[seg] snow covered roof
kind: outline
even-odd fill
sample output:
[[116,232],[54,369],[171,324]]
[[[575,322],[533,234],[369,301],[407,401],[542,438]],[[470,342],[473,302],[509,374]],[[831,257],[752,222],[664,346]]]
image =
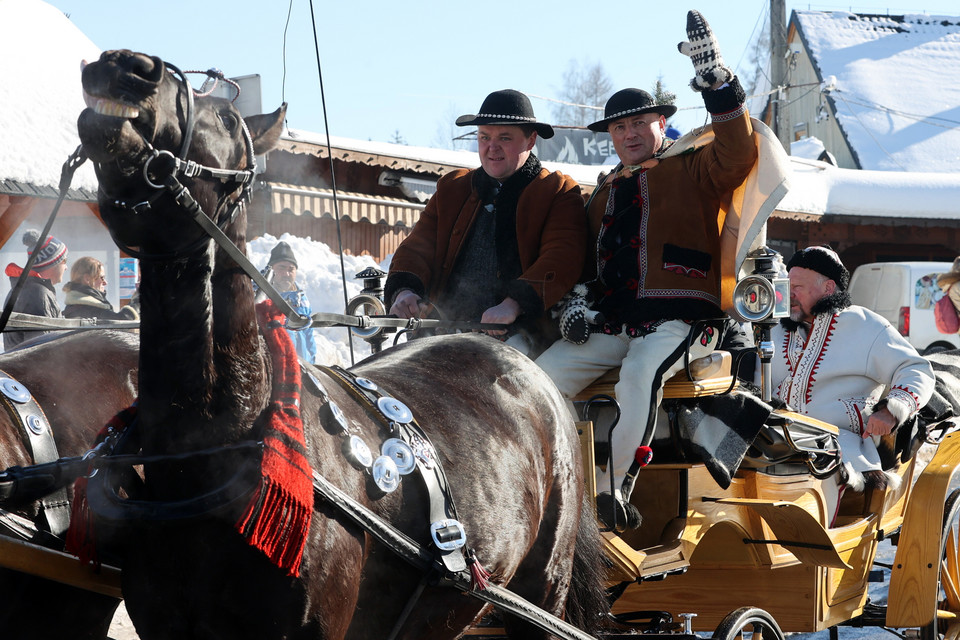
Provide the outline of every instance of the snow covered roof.
[[844,169],[822,162],[791,157],[792,172],[789,191],[777,208],[778,215],[808,219],[854,218],[861,224],[908,224],[912,226],[960,226],[960,173],[924,173]]
[[[63,164],[80,144],[76,122],[81,111],[85,108],[80,81],[81,60],[96,60],[102,52],[58,9],[37,0],[0,0],[0,108],[0,193],[50,197],[55,197]],[[90,163],[85,163],[74,175],[72,198],[94,200],[97,181]]]
[[879,16],[844,12],[794,11],[794,23],[822,80],[835,80],[836,88],[827,93],[835,105],[837,119],[864,169],[895,171],[927,172],[960,171],[960,84],[948,75],[960,67],[960,17],[911,14],[900,16]]
[[[335,149],[350,151],[371,157],[391,158],[398,161],[403,160],[404,165],[390,168],[417,170],[417,163],[436,168],[446,168],[443,172],[452,168],[477,168],[480,164],[478,154],[474,151],[439,149],[381,142],[365,141],[334,136],[330,136],[330,146]],[[559,171],[573,177],[581,185],[592,187],[596,185],[600,171],[609,172],[614,166],[588,165],[580,165],[543,161],[543,166],[551,171]],[[327,144],[327,135],[299,130],[289,130],[283,138],[282,146],[289,149],[298,142],[302,142],[323,147]]]

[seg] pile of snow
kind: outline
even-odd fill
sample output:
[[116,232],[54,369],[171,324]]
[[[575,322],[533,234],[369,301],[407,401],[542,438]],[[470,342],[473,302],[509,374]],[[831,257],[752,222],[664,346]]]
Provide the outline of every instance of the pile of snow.
[[[101,51],[58,9],[37,0],[0,0],[0,25],[4,26],[0,44],[0,60],[5,61],[0,89],[0,104],[3,108],[3,125],[0,129],[0,179],[8,179],[39,186],[57,187],[63,162],[80,145],[76,120],[85,107],[81,85],[81,62],[98,60]],[[91,163],[85,163],[75,175],[71,186],[96,191],[97,183]]]
[[[332,251],[326,244],[285,233],[278,238],[267,234],[248,243],[247,251],[249,260],[259,269],[266,267],[272,248],[280,241],[286,241],[291,247],[298,261],[297,283],[306,292],[313,312],[345,313],[343,278],[341,274],[340,256]],[[351,366],[350,343],[352,338],[355,363],[370,355],[370,345],[363,340],[352,336],[347,328],[313,329],[317,345],[317,364],[346,366]],[[376,267],[387,272],[391,255],[379,266],[370,256],[357,257],[345,254],[343,260],[346,282],[347,300],[361,292],[363,282],[353,279],[356,274],[369,267]]]

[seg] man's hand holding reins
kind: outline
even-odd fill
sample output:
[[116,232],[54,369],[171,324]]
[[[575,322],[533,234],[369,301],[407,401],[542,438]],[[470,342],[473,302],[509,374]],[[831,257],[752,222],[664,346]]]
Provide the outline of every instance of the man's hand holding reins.
[[[497,305],[486,310],[481,317],[481,323],[512,324],[521,313],[520,305],[514,300],[508,297],[504,301]],[[485,332],[490,335],[502,335],[506,333],[506,330],[489,330]]]
[[864,437],[873,436],[881,436],[886,435],[892,432],[896,426],[897,420],[887,408],[884,408],[871,414],[864,428]]
[[390,309],[390,314],[395,315],[401,318],[407,319],[421,316],[423,302],[421,297],[411,290],[407,289],[400,292],[396,295],[394,302]]

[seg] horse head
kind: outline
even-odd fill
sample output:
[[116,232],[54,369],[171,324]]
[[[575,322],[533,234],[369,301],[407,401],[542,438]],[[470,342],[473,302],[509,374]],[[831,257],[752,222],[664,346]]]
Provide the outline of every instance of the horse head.
[[219,223],[252,182],[255,155],[265,153],[275,146],[281,131],[286,105],[271,114],[243,118],[230,100],[194,93],[184,72],[158,58],[125,50],[105,51],[97,61],[86,65],[81,76],[87,107],[78,118],[78,129],[83,148],[94,164],[100,184],[100,214],[120,245],[139,248],[140,253],[165,255],[203,244],[205,237],[198,225],[181,224],[169,218],[170,213],[184,208],[163,206],[162,199],[177,196],[170,178],[183,185],[207,215]]

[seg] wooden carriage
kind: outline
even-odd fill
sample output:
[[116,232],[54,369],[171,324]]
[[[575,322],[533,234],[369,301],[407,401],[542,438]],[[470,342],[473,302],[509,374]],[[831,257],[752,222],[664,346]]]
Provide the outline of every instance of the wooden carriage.
[[[960,459],[960,434],[950,432],[942,439],[930,463],[921,469],[915,456],[893,469],[902,480],[898,488],[844,492],[835,521],[829,522],[827,494],[837,480],[793,468],[740,468],[726,490],[721,488],[702,463],[653,463],[641,469],[631,501],[643,515],[642,527],[619,534],[603,532],[606,555],[611,565],[608,577],[615,616],[645,633],[713,632],[715,638],[726,640],[745,630],[760,631],[765,639],[782,638],[784,632],[815,632],[848,624],[917,628],[921,638],[955,637],[960,629],[960,555],[958,551],[959,490],[950,488]],[[690,381],[684,371],[665,384],[664,401],[723,393],[734,383],[727,371],[706,379]],[[890,539],[897,549],[891,570],[885,607],[869,602],[867,583],[875,579],[874,562],[880,542]],[[775,415],[776,429],[837,433],[835,426],[780,410]],[[614,370],[603,376],[577,398],[580,402],[599,394],[612,395],[619,371]],[[593,422],[580,422],[584,468],[595,465]],[[592,477],[587,478],[588,490],[597,491]]]

